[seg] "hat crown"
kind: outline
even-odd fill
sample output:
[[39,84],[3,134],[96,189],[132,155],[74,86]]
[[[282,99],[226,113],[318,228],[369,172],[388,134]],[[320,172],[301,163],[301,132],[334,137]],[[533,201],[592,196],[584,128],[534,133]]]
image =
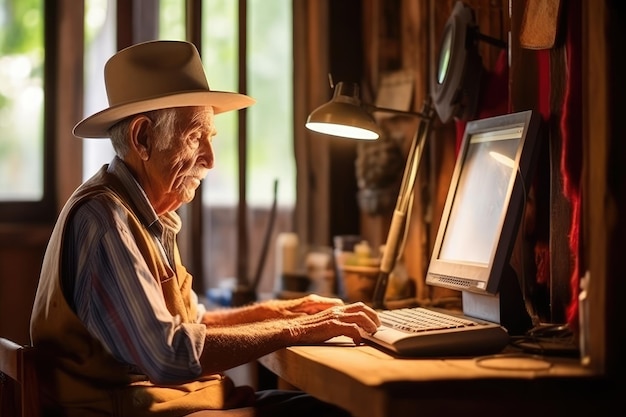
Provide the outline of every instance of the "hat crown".
[[104,69],[106,90],[110,107],[117,105],[186,92],[210,91],[198,51],[192,43],[178,41],[152,41],[131,46],[114,55],[106,64]]
[[191,43],[183,41],[169,41],[159,40],[137,44],[122,50],[109,59],[104,68],[105,84],[109,106],[77,123],[72,131],[76,137],[95,138],[108,137],[111,126],[129,116],[159,109],[189,106],[211,106],[215,114],[245,108],[255,103],[254,99],[246,95],[234,92],[210,90],[199,54],[195,46]]

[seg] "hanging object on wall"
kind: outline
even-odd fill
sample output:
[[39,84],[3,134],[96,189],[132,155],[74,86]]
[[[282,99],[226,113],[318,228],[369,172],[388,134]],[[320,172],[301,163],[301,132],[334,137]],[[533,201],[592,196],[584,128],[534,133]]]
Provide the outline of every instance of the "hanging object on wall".
[[522,20],[520,31],[520,44],[523,48],[536,50],[552,48],[556,41],[561,0],[527,0]]
[[[355,168],[358,188],[357,201],[362,212],[369,215],[381,215],[391,213],[396,202],[405,163],[402,147],[402,143],[406,141],[404,131],[396,127],[391,119],[399,117],[391,113],[377,113],[374,118],[382,128],[381,136],[377,141],[359,143],[357,147],[357,157],[355,161]],[[382,74],[376,100],[376,107],[388,108],[403,111],[409,111],[412,103],[414,76],[413,72],[409,70],[398,70]]]
[[359,142],[357,149],[357,155],[355,166],[358,190],[357,198],[359,206],[362,212],[371,215],[379,215],[391,212],[395,206],[404,165],[404,159],[400,143],[404,140],[403,136],[395,138],[384,132],[378,140],[370,142]]
[[490,37],[479,32],[473,9],[461,1],[457,1],[445,25],[438,52],[437,66],[431,77],[431,87],[433,104],[441,121],[445,123],[452,118],[459,120],[472,120],[475,115],[480,91],[483,68],[482,59],[479,53],[478,46],[478,41],[484,41],[492,45],[506,49],[508,45],[504,41]]

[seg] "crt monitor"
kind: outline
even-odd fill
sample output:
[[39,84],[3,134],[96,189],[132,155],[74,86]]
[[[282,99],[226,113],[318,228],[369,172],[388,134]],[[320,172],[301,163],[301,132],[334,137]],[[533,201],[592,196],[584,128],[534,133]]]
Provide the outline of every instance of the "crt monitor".
[[[524,212],[526,198],[536,163],[538,148],[539,115],[531,110],[472,121],[467,123],[451,181],[426,278],[427,284],[463,291],[464,311],[467,315],[465,294],[478,294],[477,303],[482,304],[484,296],[499,296],[501,281],[511,275],[510,258],[517,237],[519,225]],[[494,320],[488,313],[484,318]]]

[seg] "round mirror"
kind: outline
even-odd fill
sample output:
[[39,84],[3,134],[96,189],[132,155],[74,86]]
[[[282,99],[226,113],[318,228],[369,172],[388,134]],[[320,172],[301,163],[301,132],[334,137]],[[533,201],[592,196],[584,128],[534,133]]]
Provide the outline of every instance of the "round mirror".
[[445,123],[452,118],[467,120],[472,118],[476,111],[482,66],[482,61],[478,51],[477,40],[473,35],[477,29],[473,10],[461,1],[457,1],[445,25],[440,45],[437,66],[431,73],[431,95],[435,109],[441,121]]

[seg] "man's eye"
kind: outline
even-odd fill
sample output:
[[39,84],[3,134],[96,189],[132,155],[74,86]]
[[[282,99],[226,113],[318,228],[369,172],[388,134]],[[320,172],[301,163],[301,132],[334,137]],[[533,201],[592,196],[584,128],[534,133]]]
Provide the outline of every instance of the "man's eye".
[[201,135],[199,134],[193,134],[188,136],[188,139],[191,144],[197,145],[201,139]]

